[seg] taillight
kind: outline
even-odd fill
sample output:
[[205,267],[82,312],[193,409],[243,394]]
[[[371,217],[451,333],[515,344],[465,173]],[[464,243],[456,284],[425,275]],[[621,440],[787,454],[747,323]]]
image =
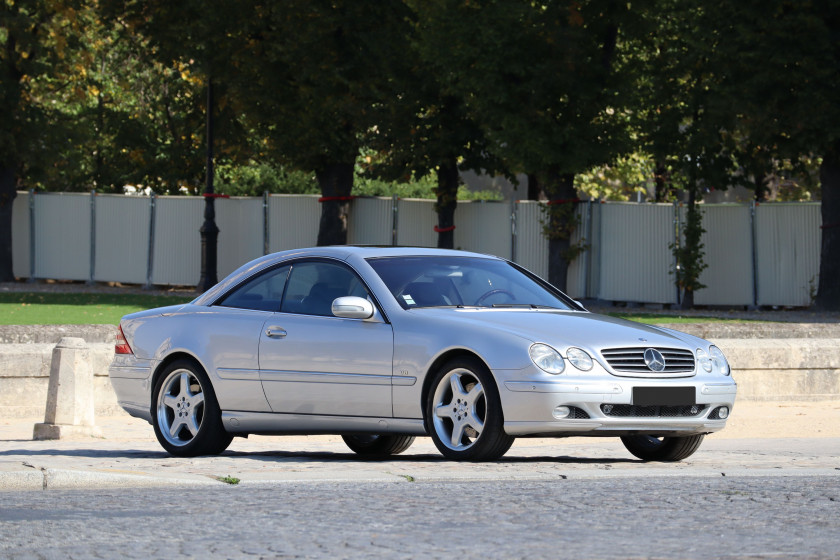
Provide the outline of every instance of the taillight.
[[121,327],[121,325],[116,333],[115,354],[133,354],[133,352],[125,337]]

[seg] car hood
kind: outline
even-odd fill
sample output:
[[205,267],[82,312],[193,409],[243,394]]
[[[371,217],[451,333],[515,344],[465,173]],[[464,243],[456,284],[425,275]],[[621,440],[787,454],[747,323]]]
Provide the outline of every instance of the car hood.
[[495,327],[534,342],[542,342],[552,345],[564,354],[567,347],[574,346],[593,351],[598,351],[608,348],[637,346],[683,348],[693,351],[703,340],[684,333],[588,312],[544,310],[469,308],[427,308],[413,310],[411,312],[435,317],[450,323],[463,323],[464,329],[472,326]]

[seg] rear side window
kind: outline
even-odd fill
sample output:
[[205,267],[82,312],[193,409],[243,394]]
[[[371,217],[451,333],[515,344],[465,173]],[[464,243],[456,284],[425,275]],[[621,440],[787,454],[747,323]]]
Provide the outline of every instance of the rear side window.
[[275,312],[279,311],[290,268],[289,266],[283,266],[266,272],[234,289],[216,304],[221,306],[244,309]]

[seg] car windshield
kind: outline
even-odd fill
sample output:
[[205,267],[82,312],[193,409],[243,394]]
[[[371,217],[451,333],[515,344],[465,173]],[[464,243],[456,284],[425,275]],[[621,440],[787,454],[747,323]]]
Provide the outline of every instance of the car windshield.
[[472,257],[412,256],[408,257],[388,257],[372,258],[367,261],[380,277],[403,308],[408,309],[426,307],[491,307],[502,308],[555,309],[570,310],[573,306],[547,284],[505,261]]

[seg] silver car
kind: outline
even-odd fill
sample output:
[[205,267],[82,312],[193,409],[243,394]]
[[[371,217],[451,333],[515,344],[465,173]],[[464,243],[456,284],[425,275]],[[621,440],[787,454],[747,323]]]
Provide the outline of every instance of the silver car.
[[723,429],[734,404],[736,386],[723,353],[705,340],[679,332],[593,314],[549,284],[514,263],[496,257],[459,251],[409,248],[327,247],[278,252],[247,263],[191,303],[130,314],[122,319],[109,375],[121,406],[131,415],[149,420],[161,445],[174,456],[221,454],[235,437],[250,434],[339,434],[356,454],[381,457],[406,451],[416,436],[430,436],[445,458],[485,462],[502,457],[517,437],[616,436],[634,456],[650,461],[677,461],[694,454],[706,434]]

